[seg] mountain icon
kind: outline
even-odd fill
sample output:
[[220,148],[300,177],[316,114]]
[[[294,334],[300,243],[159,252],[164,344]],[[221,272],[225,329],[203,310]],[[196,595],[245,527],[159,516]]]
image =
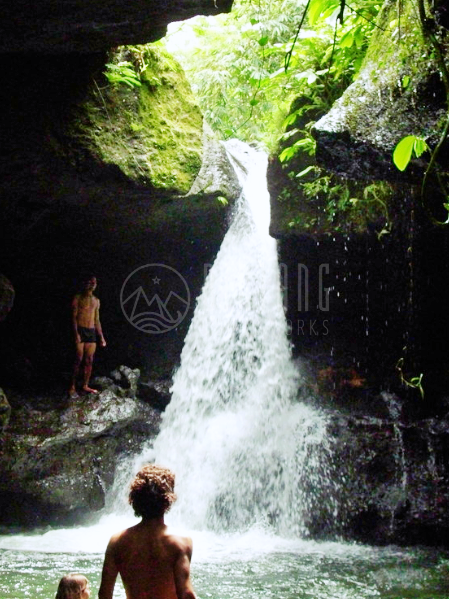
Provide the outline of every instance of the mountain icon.
[[122,307],[131,323],[138,328],[146,332],[160,333],[169,330],[181,322],[185,315],[190,303],[171,290],[164,302],[157,293],[149,300],[141,285],[135,290],[122,302]]

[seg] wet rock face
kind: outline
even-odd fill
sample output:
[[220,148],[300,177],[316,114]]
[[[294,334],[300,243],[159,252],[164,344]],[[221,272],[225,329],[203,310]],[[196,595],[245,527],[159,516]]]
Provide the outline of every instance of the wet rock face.
[[391,31],[390,24],[397,16],[395,2],[388,0],[384,5],[361,70],[356,80],[335,103],[331,110],[317,122],[313,129],[313,134],[317,141],[317,162],[332,171],[352,179],[378,179],[404,181],[415,181],[421,179],[426,162],[417,158],[411,162],[405,173],[401,173],[392,162],[392,153],[397,143],[406,135],[416,135],[425,138],[431,147],[435,147],[445,119],[446,105],[444,88],[437,63],[432,59],[430,50],[424,43],[412,1],[404,2],[401,8],[401,31],[402,41],[398,41]]
[[341,498],[340,531],[350,539],[379,544],[395,543],[403,545],[421,543],[432,545],[447,545],[449,526],[449,464],[448,459],[449,423],[447,419],[431,419],[411,423],[369,417],[349,418],[340,416],[333,417],[329,432],[334,439],[335,463],[341,483]]
[[2,7],[2,23],[0,31],[0,52],[95,52],[108,48],[126,44],[140,44],[155,41],[164,36],[168,23],[179,20],[185,20],[197,15],[213,15],[229,11],[232,5],[232,0],[177,0],[151,1],[138,0],[131,2],[109,0],[89,2],[78,0],[69,3],[62,0],[44,0],[36,4],[27,2],[7,3]]
[[116,467],[140,451],[143,445],[157,433],[160,420],[159,412],[146,403],[132,397],[133,388],[137,383],[137,372],[122,366],[117,372],[121,375],[120,384],[129,385],[127,396],[122,392],[120,397],[115,393],[113,384],[107,385],[103,380],[102,391],[98,396],[85,395],[68,404],[66,399],[42,398],[39,407],[31,408],[24,397],[12,397],[13,411],[10,425],[1,438],[0,457],[0,525],[8,526],[29,527],[39,525],[81,522],[88,516],[104,507],[106,494],[113,482]]
[[235,171],[227,155],[223,143],[218,140],[209,126],[204,120],[203,127],[203,160],[201,168],[188,194],[190,196],[195,195],[206,194],[214,196],[221,196],[227,199],[236,198],[240,195],[241,190],[241,186]]

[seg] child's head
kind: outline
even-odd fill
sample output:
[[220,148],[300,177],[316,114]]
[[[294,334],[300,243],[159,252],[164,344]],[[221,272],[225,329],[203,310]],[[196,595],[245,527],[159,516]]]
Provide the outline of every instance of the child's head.
[[176,497],[174,490],[175,476],[169,469],[150,464],[143,467],[137,474],[132,482],[129,497],[129,503],[133,508],[136,516],[140,516],[144,518],[157,518],[163,516],[170,508]]
[[60,581],[55,599],[89,599],[90,595],[90,587],[89,582],[85,576],[75,573],[64,575]]

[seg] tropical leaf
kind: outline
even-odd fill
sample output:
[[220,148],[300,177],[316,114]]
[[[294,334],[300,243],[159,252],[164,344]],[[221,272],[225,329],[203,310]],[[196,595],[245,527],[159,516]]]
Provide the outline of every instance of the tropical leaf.
[[430,150],[426,142],[423,138],[414,135],[410,135],[401,139],[394,149],[393,156],[393,162],[399,170],[404,171],[407,167],[413,155],[420,157],[424,152]]
[[411,159],[414,145],[415,141],[415,136],[411,135],[403,138],[400,141],[396,146],[393,153],[393,161],[396,166],[400,171],[404,171],[408,165]]

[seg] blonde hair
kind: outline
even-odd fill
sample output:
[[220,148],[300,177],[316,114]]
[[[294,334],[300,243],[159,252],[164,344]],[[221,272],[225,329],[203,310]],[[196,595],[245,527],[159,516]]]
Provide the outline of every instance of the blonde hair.
[[88,580],[83,574],[72,573],[61,577],[55,599],[83,599],[83,593],[86,589],[88,582]]
[[174,493],[175,475],[169,469],[151,464],[147,464],[137,474],[131,484],[129,496],[129,503],[133,507],[135,515],[150,519],[163,516],[170,508],[172,504],[176,499],[176,494]]

